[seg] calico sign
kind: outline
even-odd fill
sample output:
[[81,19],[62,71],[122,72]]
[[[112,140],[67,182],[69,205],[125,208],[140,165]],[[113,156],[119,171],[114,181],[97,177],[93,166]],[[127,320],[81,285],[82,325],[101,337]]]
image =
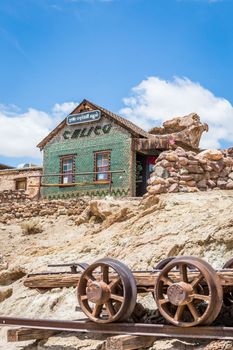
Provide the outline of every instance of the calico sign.
[[77,114],[72,114],[67,117],[67,125],[73,125],[85,123],[89,122],[93,122],[99,120],[101,117],[101,112],[98,110],[93,110],[95,111],[90,111]]

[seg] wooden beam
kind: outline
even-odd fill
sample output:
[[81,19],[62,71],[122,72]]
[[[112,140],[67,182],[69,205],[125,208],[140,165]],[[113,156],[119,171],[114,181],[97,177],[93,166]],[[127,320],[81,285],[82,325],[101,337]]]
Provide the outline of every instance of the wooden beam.
[[150,150],[154,150],[158,149],[160,150],[169,149],[170,147],[169,141],[169,137],[159,136],[160,137],[154,136],[150,137],[152,138],[146,139],[139,139],[141,138],[134,139],[134,150],[137,151]]
[[132,350],[136,349],[149,347],[153,345],[153,344],[156,339],[156,337],[150,336],[136,336],[120,335],[118,336],[108,337],[105,343],[105,350]]
[[34,329],[28,328],[12,328],[14,329],[9,329],[7,332],[7,341],[10,342],[16,342],[32,340],[38,340],[47,339],[52,336],[60,332],[53,330]]
[[[43,274],[29,275],[24,281],[24,286],[31,288],[48,288],[48,289],[52,288],[75,287],[79,284],[80,274],[62,273],[57,273],[55,274]],[[146,287],[150,286],[153,287],[155,282],[155,275],[149,273],[145,274],[141,273],[134,273],[135,280],[137,285],[141,287]]]
[[[55,274],[41,274],[29,275],[24,281],[24,286],[31,288],[42,288],[47,289],[69,287],[75,287],[78,285],[81,274],[79,273],[74,274],[70,273],[57,273]],[[133,274],[139,291],[140,290],[154,288],[159,272],[155,271],[156,272],[133,272]],[[233,286],[233,272],[221,270],[217,272],[218,277],[219,275],[221,286]],[[179,281],[180,275],[172,271],[169,275],[174,282]],[[199,275],[200,272],[194,271],[189,273],[189,275],[192,280]],[[110,276],[113,280],[115,278]]]

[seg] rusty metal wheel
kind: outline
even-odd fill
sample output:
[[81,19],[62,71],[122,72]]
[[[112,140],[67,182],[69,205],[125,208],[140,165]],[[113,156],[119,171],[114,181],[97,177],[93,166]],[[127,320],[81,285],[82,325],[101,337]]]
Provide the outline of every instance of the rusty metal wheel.
[[[224,293],[223,301],[225,306],[232,306],[233,304],[233,292],[233,288],[229,288],[232,289],[232,290],[228,290],[230,291]],[[233,269],[233,258],[230,259],[224,264],[223,269]]]
[[171,256],[173,257],[168,257],[158,262],[156,266],[153,268],[156,270],[161,270],[170,262],[176,258],[176,257]]
[[189,327],[202,324],[211,324],[219,314],[222,306],[223,291],[217,274],[213,268],[206,262],[199,258],[193,257],[180,257],[173,260],[165,266],[158,276],[155,286],[155,297],[158,308],[163,317],[169,322],[177,326],[185,327]]
[[233,258],[230,259],[224,264],[223,269],[232,269],[233,267]]
[[136,304],[137,292],[136,282],[132,273],[126,265],[114,259],[107,258],[103,258],[90,265],[83,273],[80,278],[77,290],[77,294],[80,306],[82,310],[87,316],[91,320],[98,323],[107,323],[124,320],[128,319],[134,310]]

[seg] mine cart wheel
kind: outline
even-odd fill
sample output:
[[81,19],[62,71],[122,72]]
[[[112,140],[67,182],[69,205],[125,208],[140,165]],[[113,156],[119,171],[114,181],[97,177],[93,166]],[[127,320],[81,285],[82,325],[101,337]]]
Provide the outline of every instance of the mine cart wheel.
[[85,263],[77,263],[77,266],[82,270],[86,270],[89,266],[89,264]]
[[[173,256],[172,257],[168,257],[160,261],[154,268],[154,270],[162,270],[168,263],[177,258],[178,258],[180,257]],[[192,269],[194,268],[190,265],[191,266],[187,265],[190,269]]]
[[170,262],[177,257],[168,257],[160,261],[159,262],[154,268],[156,270],[161,270]]
[[128,319],[134,310],[136,304],[137,292],[136,282],[132,273],[126,265],[114,259],[107,258],[103,258],[90,265],[83,273],[80,278],[77,290],[77,294],[80,306],[83,312],[93,321],[99,323],[107,323],[124,320]]
[[[233,304],[233,288],[232,286],[232,291],[227,291],[229,292],[224,293],[223,301],[225,306],[232,306]],[[224,264],[223,269],[233,269],[233,258],[230,259]]]
[[222,288],[217,274],[213,268],[206,262],[199,258],[193,257],[180,257],[173,260],[165,266],[158,276],[155,286],[155,298],[159,311],[165,319],[176,326],[185,327],[189,327],[202,324],[211,324],[216,318],[221,310],[223,294]]
[[233,269],[233,258],[230,259],[224,264],[223,269]]

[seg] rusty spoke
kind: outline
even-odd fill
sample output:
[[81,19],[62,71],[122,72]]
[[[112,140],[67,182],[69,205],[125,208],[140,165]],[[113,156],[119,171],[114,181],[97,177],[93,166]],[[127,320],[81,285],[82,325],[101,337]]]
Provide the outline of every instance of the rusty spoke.
[[162,276],[161,279],[165,284],[170,286],[170,285],[174,284],[174,283],[170,277],[166,276]]
[[110,317],[113,317],[115,314],[116,313],[111,301],[110,300],[106,302],[105,303],[106,309],[108,314],[109,314]]
[[180,264],[179,264],[180,280],[181,281],[188,283],[186,282],[188,282],[187,269],[187,265],[186,265],[182,263]]
[[101,265],[101,270],[102,280],[106,283],[108,284],[109,282],[109,266],[105,265],[103,265],[102,267]]
[[119,277],[114,280],[112,281],[111,282],[108,286],[112,292],[113,289],[114,290],[115,287],[121,282],[121,278]]
[[112,299],[116,301],[118,301],[122,303],[124,301],[124,297],[122,296],[117,295],[115,294],[111,294],[110,297],[110,299]]
[[207,302],[208,303],[210,302],[211,298],[209,295],[195,294],[193,294],[192,297],[194,299],[202,300]]
[[183,313],[185,305],[179,305],[177,308],[174,318],[175,321],[177,321],[181,320],[181,317]]
[[92,282],[96,280],[92,274],[92,273],[88,274],[85,274],[84,277],[87,281],[87,282],[91,283],[89,282]]
[[191,283],[191,286],[194,288],[200,283],[203,278],[203,276],[201,273],[195,278],[194,279]]
[[95,304],[95,305],[92,312],[92,316],[95,317],[99,317],[103,307],[103,304]]
[[194,321],[196,321],[200,318],[200,314],[199,313],[192,302],[191,302],[187,304],[187,306],[189,309],[189,310],[191,313],[194,319]]
[[160,306],[161,305],[165,304],[169,302],[170,302],[168,298],[168,297],[163,298],[165,299],[159,299]]

